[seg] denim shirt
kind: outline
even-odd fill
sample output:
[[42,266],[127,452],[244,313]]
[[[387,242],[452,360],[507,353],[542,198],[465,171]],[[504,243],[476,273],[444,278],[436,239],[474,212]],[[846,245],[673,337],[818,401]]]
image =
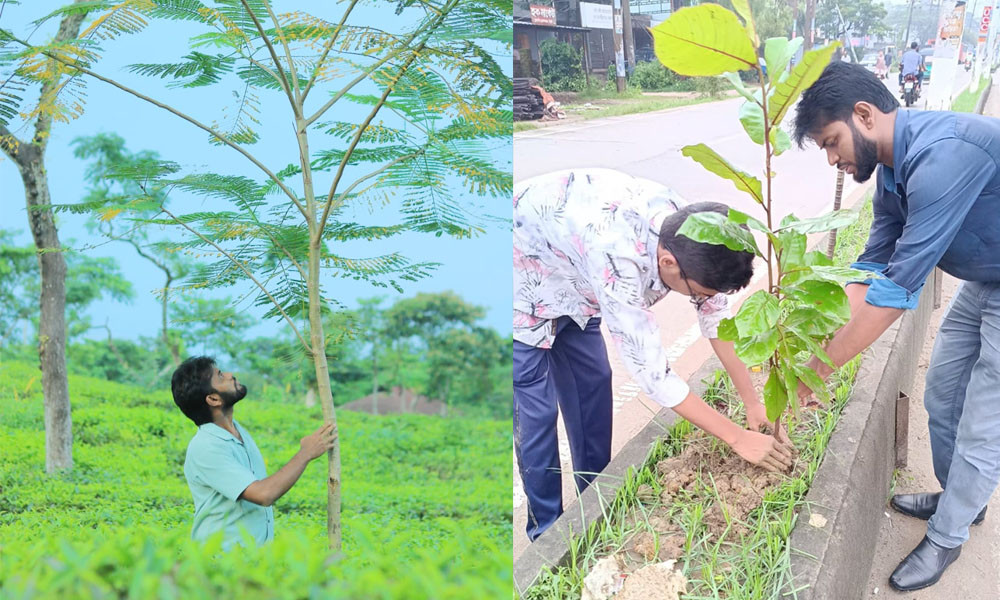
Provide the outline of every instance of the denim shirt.
[[896,109],[892,169],[880,164],[873,201],[874,218],[867,245],[854,267],[880,273],[883,277],[872,281],[866,296],[867,303],[877,306],[908,309],[916,307],[923,283],[935,266],[963,281],[1000,282],[1000,174],[996,160],[1000,153],[1000,120],[971,114]]

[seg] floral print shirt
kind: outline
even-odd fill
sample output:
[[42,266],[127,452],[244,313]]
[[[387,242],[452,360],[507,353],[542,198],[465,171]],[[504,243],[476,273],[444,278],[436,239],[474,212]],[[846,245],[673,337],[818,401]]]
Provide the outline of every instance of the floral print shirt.
[[[650,307],[670,291],[660,279],[656,262],[659,233],[663,220],[687,202],[667,187],[608,169],[579,169],[538,176],[515,185],[513,203],[513,318],[514,340],[542,349],[551,348],[555,338],[555,320],[566,315],[583,329],[591,317],[602,317],[629,373],[646,394],[656,402],[669,408],[683,402],[689,391],[687,383],[670,369],[660,334]],[[703,336],[716,338],[719,321],[729,316],[728,298],[721,293],[709,299],[697,314]]]

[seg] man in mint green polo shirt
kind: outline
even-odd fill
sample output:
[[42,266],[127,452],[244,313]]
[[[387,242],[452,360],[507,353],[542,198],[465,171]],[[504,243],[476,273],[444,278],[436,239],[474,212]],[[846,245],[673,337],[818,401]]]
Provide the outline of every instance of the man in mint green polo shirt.
[[283,467],[268,478],[262,455],[249,432],[233,418],[234,405],[247,395],[247,387],[239,383],[233,374],[221,371],[211,357],[191,357],[179,366],[172,376],[171,386],[175,403],[199,428],[187,447],[184,472],[194,500],[195,510],[192,532],[192,539],[203,540],[217,532],[223,531],[223,549],[229,549],[233,544],[242,542],[241,529],[246,529],[259,545],[274,538],[273,503],[291,488],[301,475],[308,462],[326,453],[333,445],[336,437],[329,424],[301,440],[299,452]]

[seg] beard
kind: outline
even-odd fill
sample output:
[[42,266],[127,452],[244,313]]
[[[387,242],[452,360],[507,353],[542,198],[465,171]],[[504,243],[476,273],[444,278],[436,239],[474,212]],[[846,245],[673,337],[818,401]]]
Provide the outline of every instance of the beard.
[[235,387],[235,391],[231,392],[217,392],[220,398],[223,400],[224,404],[223,408],[226,409],[230,408],[246,396],[247,392],[246,386],[238,383]]
[[849,120],[848,124],[851,130],[855,157],[855,172],[852,178],[859,183],[864,183],[871,177],[878,164],[877,149],[877,144],[863,136],[854,125],[853,121]]

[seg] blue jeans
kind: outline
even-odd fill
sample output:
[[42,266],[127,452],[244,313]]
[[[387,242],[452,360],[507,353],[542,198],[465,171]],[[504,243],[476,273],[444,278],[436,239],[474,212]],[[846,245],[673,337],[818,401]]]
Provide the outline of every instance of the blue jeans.
[[515,340],[513,344],[513,419],[515,450],[527,500],[527,536],[533,541],[563,513],[562,483],[557,434],[557,416],[561,410],[569,441],[577,489],[582,492],[610,461],[613,405],[610,365],[605,344],[600,331],[601,318],[591,318],[583,331],[568,316],[556,320],[556,338],[550,350],[532,347]]
[[929,417],[929,428],[934,471],[943,491],[936,513],[929,519],[927,537],[941,546],[955,547],[968,540],[970,523],[986,504],[1000,481],[1000,283],[964,282],[956,293],[938,332],[927,374],[924,401]]

